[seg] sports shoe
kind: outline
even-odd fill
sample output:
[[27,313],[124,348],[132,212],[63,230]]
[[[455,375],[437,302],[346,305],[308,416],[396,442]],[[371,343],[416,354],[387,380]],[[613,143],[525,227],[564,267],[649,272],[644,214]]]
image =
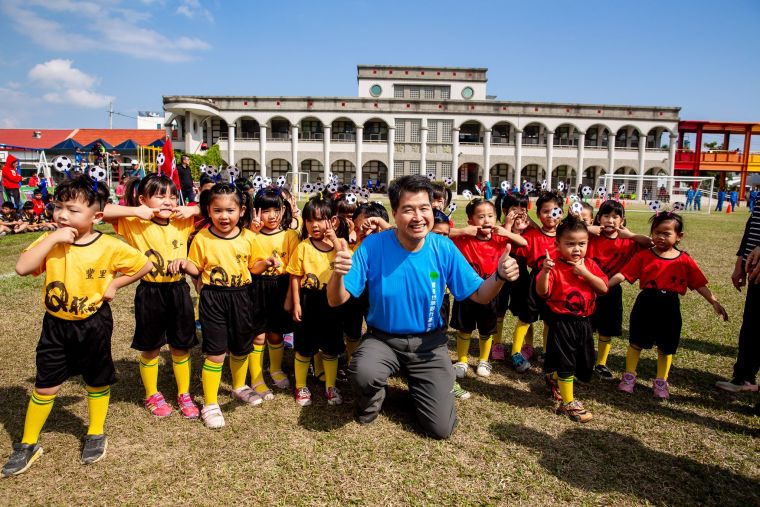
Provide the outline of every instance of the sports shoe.
[[560,415],[565,415],[572,420],[576,422],[586,423],[593,419],[593,415],[583,407],[583,406],[579,401],[575,400],[567,404],[562,403],[556,408],[556,413]]
[[161,392],[157,392],[144,401],[146,407],[155,417],[162,418],[170,416],[172,412],[171,406],[167,404]]
[[528,344],[524,344],[521,348],[520,352],[527,362],[528,361],[529,361],[533,355],[534,354],[534,350],[532,346]]
[[31,444],[13,443],[13,451],[7,462],[2,469],[2,476],[7,477],[23,473],[43,454],[43,450],[39,443]]
[[264,400],[258,393],[249,386],[246,385],[238,389],[232,391],[232,397],[237,400],[241,402],[252,406],[256,406],[262,404]]
[[468,364],[464,362],[457,362],[453,365],[455,372],[456,378],[460,378],[460,379],[465,377],[468,370]]
[[460,386],[459,382],[455,382],[453,387],[452,392],[455,398],[465,400],[471,398],[471,393]]
[[224,417],[218,404],[211,404],[203,407],[201,411],[201,417],[206,427],[210,429],[218,429],[224,427],[225,423]]
[[484,361],[480,360],[478,363],[476,371],[477,376],[486,377],[490,376],[492,369],[492,365],[488,361]]
[[294,345],[294,333],[285,333],[287,334],[283,334],[283,339],[284,347],[287,349],[292,349]]
[[556,401],[563,401],[559,391],[558,383],[554,378],[553,380],[552,374],[545,374],[544,376],[547,389],[548,395]]
[[511,357],[513,369],[519,373],[523,373],[529,369],[531,365],[529,361],[527,361],[521,353],[516,353]]
[[179,408],[184,418],[189,419],[198,419],[200,412],[189,393],[185,393],[177,396],[177,400]]
[[738,392],[758,392],[758,385],[745,381],[740,383],[736,381],[732,380],[733,381],[720,381],[716,382],[715,387],[724,391],[735,393]]
[[501,361],[505,360],[506,355],[505,354],[505,348],[503,344],[498,343],[493,346],[491,353],[491,358],[495,361]]
[[607,366],[602,364],[598,364],[594,366],[594,370],[597,374],[601,380],[609,381],[614,380],[614,376]]
[[307,387],[304,387],[296,389],[295,398],[296,403],[302,407],[308,406],[312,404],[310,391]]
[[274,386],[280,389],[290,389],[290,384],[289,380],[287,376],[284,372],[280,370],[280,371],[269,372]]
[[328,405],[339,405],[343,403],[343,399],[337,387],[330,387],[326,389],[325,394],[327,401]]
[[621,380],[617,387],[619,391],[625,392],[631,394],[634,392],[635,384],[636,380],[636,376],[626,371],[623,375]]
[[80,463],[86,465],[93,464],[103,459],[106,455],[107,447],[107,439],[104,433],[99,435],[85,435],[83,442],[83,447],[80,458]]
[[661,399],[669,399],[669,387],[668,382],[664,380],[659,378],[655,378],[653,385],[653,397]]
[[[251,386],[252,389],[256,391],[257,394],[261,397],[263,401],[270,401],[274,399],[274,393],[266,386],[265,382],[260,382]],[[259,389],[260,386],[264,386],[264,389]]]

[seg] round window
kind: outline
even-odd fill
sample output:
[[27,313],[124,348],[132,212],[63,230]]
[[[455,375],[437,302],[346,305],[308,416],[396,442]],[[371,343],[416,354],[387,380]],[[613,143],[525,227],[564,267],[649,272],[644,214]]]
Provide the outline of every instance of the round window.
[[474,96],[474,92],[473,88],[469,87],[470,86],[463,88],[462,93],[462,97],[465,99],[470,99]]
[[370,87],[370,93],[373,97],[377,97],[380,96],[382,92],[382,87],[378,84],[376,84]]

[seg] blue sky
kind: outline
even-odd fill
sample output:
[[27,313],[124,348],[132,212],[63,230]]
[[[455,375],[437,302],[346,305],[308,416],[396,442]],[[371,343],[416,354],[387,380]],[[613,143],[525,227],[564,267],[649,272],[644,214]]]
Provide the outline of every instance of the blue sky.
[[[107,103],[112,100],[116,111],[133,117],[138,110],[160,110],[163,94],[356,96],[356,64],[489,67],[489,92],[504,100],[682,106],[681,118],[760,121],[760,53],[756,47],[760,30],[760,2],[753,0],[695,1],[581,2],[360,0],[356,1],[112,0],[0,0],[0,128],[14,127],[39,128],[107,127]],[[136,120],[116,115],[113,127],[132,128]]]

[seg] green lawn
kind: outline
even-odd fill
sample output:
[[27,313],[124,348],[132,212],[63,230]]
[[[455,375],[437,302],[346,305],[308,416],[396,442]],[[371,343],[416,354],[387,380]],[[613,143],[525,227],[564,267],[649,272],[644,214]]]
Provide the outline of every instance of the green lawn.
[[[228,426],[215,432],[175,415],[165,420],[154,420],[142,406],[142,393],[135,353],[129,348],[133,327],[133,286],[122,291],[114,302],[113,352],[120,380],[112,389],[112,401],[106,427],[110,444],[107,459],[88,468],[78,464],[80,441],[86,430],[87,410],[82,382],[75,378],[64,385],[40,440],[46,453],[24,476],[0,481],[0,504],[208,504],[323,505],[362,504],[376,505],[601,504],[760,505],[760,419],[750,414],[758,395],[726,395],[714,389],[713,383],[730,375],[745,297],[731,286],[729,279],[747,215],[745,209],[731,215],[687,215],[684,247],[697,260],[732,318],[723,324],[701,297],[692,292],[682,299],[683,338],[671,372],[671,400],[657,403],[650,394],[656,364],[654,351],[644,351],[639,369],[639,384],[633,397],[617,393],[614,383],[592,382],[577,388],[577,396],[595,415],[593,422],[582,426],[554,414],[554,405],[545,395],[542,373],[536,368],[520,376],[500,362],[486,381],[471,374],[461,383],[474,394],[470,400],[456,402],[460,424],[450,441],[436,441],[420,436],[408,411],[410,402],[402,379],[393,379],[381,418],[365,428],[352,421],[349,385],[339,384],[350,403],[330,408],[314,383],[315,404],[299,409],[289,393],[279,393],[275,400],[255,408],[243,407],[229,398],[229,376],[226,366],[220,398]],[[41,326],[40,279],[12,275],[18,251],[33,239],[33,234],[0,238],[0,303],[6,314],[0,322],[0,354],[4,359],[0,374],[0,461],[6,461],[12,442],[20,439],[27,401],[34,382],[34,350]],[[177,395],[167,354],[162,355],[159,384],[169,401]],[[626,341],[615,338],[609,364],[617,375],[623,367]],[[648,213],[629,213],[629,228],[646,233]],[[194,353],[192,392],[200,398],[200,353]],[[626,320],[638,289],[625,285]],[[459,225],[464,222],[462,202],[454,218]],[[514,320],[509,320],[504,338],[509,344]]]

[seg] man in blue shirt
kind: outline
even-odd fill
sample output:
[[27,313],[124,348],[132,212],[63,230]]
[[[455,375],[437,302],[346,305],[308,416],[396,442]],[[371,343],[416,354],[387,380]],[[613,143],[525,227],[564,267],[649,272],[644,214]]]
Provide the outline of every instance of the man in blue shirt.
[[352,256],[346,245],[341,243],[335,259],[334,270],[327,287],[327,297],[331,306],[339,306],[351,296],[359,297],[366,288],[369,296],[368,331],[354,354],[349,370],[355,393],[356,417],[361,424],[371,423],[377,416],[383,403],[387,378],[403,369],[408,375],[409,390],[414,402],[417,419],[426,433],[435,438],[450,437],[456,423],[453,393],[454,373],[447,347],[447,338],[439,312],[446,287],[457,300],[471,299],[482,304],[489,302],[497,295],[505,281],[515,281],[518,277],[519,269],[514,259],[509,256],[509,245],[501,256],[496,273],[484,282],[449,239],[429,233],[433,225],[432,184],[425,176],[415,175],[398,178],[389,189],[389,196],[396,227],[367,237]]

